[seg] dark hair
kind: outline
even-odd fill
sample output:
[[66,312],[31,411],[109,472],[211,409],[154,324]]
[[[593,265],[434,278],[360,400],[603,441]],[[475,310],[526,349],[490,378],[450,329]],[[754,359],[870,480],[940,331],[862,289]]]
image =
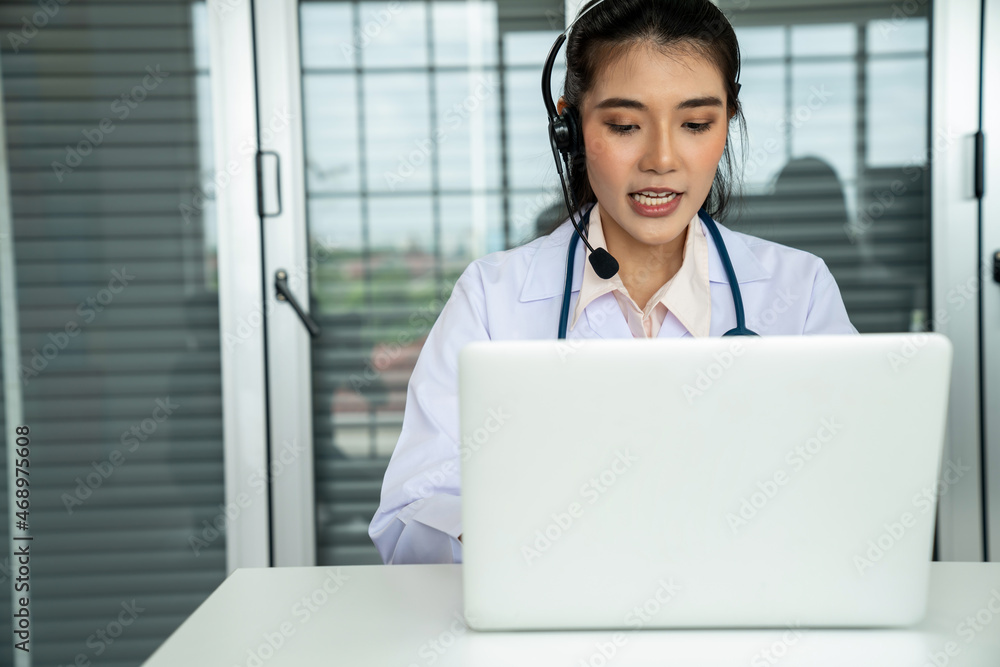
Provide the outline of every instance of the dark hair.
[[[709,0],[606,0],[582,17],[571,29],[566,44],[567,68],[563,94],[567,104],[581,111],[583,96],[593,88],[595,75],[603,65],[615,60],[637,45],[648,44],[667,54],[687,47],[703,55],[715,65],[723,80],[727,97],[727,113],[733,113],[730,125],[735,122],[745,137],[746,124],[737,95],[736,81],[740,65],[739,45],[734,30],[724,14]],[[721,218],[732,200],[735,174],[731,143],[728,136],[712,186],[703,206],[713,218]],[[569,175],[569,186],[579,209],[597,200],[587,177],[585,157],[581,156],[573,160]],[[579,9],[578,17],[602,0],[590,0]]]

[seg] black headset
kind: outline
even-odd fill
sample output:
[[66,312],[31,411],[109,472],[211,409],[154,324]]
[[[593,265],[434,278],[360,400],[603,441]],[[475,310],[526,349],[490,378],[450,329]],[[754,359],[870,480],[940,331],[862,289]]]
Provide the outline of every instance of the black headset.
[[[589,242],[577,219],[577,208],[568,187],[562,167],[565,162],[567,174],[571,172],[573,159],[584,155],[584,143],[579,112],[571,105],[566,105],[561,113],[557,113],[556,105],[552,98],[551,89],[551,74],[558,51],[567,38],[568,33],[579,19],[605,1],[600,0],[579,14],[555,40],[543,65],[541,86],[543,99],[549,120],[548,125],[548,133],[551,147],[570,220],[578,234],[590,251],[590,262],[596,273],[603,279],[608,279],[615,275],[619,268],[618,262],[603,248],[593,248]],[[738,62],[735,87],[737,97],[740,90]]]

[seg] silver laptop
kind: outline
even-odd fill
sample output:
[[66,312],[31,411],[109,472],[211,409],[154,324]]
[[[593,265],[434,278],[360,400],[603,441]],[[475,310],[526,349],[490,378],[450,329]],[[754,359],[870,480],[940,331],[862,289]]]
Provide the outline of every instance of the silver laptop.
[[464,601],[468,625],[479,630],[611,628],[908,626],[925,615],[952,356],[951,342],[941,334],[874,334],[683,339],[479,342],[463,347],[459,361]]

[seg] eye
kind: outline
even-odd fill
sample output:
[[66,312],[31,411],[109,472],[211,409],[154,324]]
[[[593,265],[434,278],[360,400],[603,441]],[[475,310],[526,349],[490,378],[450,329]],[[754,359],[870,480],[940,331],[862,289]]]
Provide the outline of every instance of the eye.
[[707,131],[711,127],[711,123],[709,122],[707,123],[687,123],[685,124],[689,129],[692,133],[699,133]]
[[614,132],[618,134],[627,135],[632,134],[638,126],[634,125],[622,125],[607,123],[608,127]]

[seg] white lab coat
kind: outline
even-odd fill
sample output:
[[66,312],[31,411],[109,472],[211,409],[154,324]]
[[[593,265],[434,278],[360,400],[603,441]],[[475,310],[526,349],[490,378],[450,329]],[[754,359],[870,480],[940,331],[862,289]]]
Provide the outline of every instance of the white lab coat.
[[[467,342],[490,339],[555,339],[557,335],[565,280],[566,258],[573,229],[568,219],[551,234],[510,250],[490,254],[471,263],[460,277],[425,342],[408,385],[402,431],[384,477],[380,506],[370,524],[369,533],[385,563],[461,563],[461,535],[457,375],[458,352]],[[718,224],[742,292],[747,327],[761,335],[794,334],[858,334],[849,319],[836,282],[822,259],[806,252],[737,232]],[[567,338],[630,338],[632,334],[613,294],[607,293],[589,304]],[[710,336],[719,336],[736,326],[732,294],[714,239],[699,218],[708,243],[711,298]],[[577,243],[570,316],[578,298],[586,258],[584,243]],[[660,338],[692,336],[669,311],[658,334]]]

